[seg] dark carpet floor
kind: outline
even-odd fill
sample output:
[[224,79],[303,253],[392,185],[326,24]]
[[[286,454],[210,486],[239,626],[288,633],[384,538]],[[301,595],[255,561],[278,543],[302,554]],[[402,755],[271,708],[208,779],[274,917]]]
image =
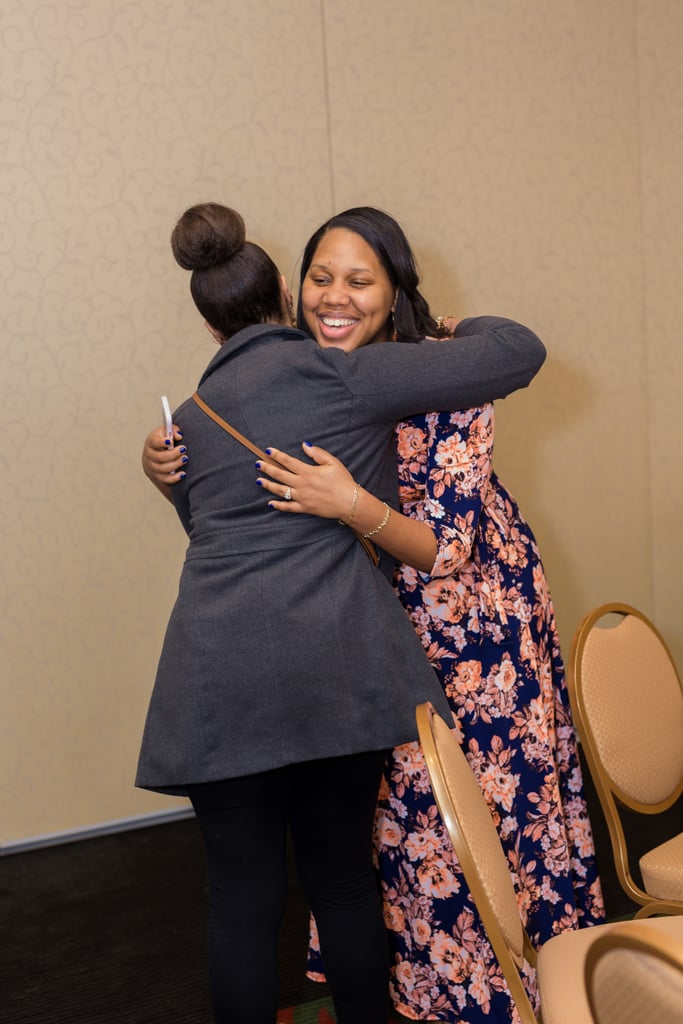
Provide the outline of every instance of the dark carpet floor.
[[[180,821],[0,858],[0,1022],[9,1024],[210,1024],[211,1016],[206,993],[205,916],[205,871],[199,831],[193,818]],[[304,978],[308,912],[292,872],[290,899],[279,948],[282,1006],[291,1006],[321,998],[327,989]]]
[[[205,872],[200,837],[194,818],[53,847],[0,857],[0,1024],[210,1024],[211,1016],[206,993],[205,934]],[[326,987],[306,980],[304,973],[309,913],[294,874],[290,869],[290,899],[279,946],[281,990],[282,1021],[288,1024],[333,1022]],[[622,892],[614,874],[607,832],[589,780],[586,782],[609,918],[624,917],[635,911]],[[666,822],[655,821],[639,831],[643,850],[681,829],[681,802]]]

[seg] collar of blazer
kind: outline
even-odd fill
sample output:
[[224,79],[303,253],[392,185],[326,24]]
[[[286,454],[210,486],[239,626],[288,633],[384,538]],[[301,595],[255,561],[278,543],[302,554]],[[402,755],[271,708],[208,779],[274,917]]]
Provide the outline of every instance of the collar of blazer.
[[244,328],[225,342],[211,360],[207,366],[199,382],[199,387],[213,371],[227,361],[256,338],[265,335],[271,335],[280,342],[284,340],[313,340],[308,334],[296,329],[280,325],[259,323]]

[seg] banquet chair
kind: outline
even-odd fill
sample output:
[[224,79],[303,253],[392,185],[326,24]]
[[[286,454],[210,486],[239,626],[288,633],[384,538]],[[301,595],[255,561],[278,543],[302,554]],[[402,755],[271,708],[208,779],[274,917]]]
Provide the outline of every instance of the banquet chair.
[[[416,715],[419,735],[435,799],[483,925],[522,1024],[593,1024],[584,982],[584,965],[588,949],[597,938],[616,926],[609,924],[563,932],[553,937],[536,952],[523,925],[509,868],[494,822],[478,782],[454,733],[429,702],[417,706]],[[647,926],[655,931],[683,942],[683,916],[652,918]],[[540,1002],[538,1016],[525,987],[523,976],[525,962],[536,969]],[[627,926],[642,927],[639,922],[628,922]]]
[[585,980],[589,1004],[596,1024],[642,1024],[672,1024],[683,1021],[683,942],[670,935],[663,935],[650,927],[650,922],[629,922],[624,925],[617,925],[595,941],[588,952],[585,968]]
[[581,622],[574,637],[569,660],[568,685],[574,721],[609,832],[617,877],[628,898],[640,906],[634,917],[643,918],[662,913],[683,914],[683,830],[664,843],[653,847],[637,860],[643,885],[634,878],[636,856],[622,824],[621,807],[641,817],[645,828],[654,820],[651,816],[660,815],[677,805],[683,791],[683,692],[678,674],[665,642],[651,622],[635,608],[623,603],[607,603],[593,610]]

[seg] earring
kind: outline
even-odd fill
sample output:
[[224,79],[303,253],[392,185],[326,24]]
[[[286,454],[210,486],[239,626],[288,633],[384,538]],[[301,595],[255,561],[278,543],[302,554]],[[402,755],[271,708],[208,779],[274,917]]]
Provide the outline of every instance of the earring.
[[392,309],[390,314],[391,326],[391,332],[390,337],[392,342],[398,341],[398,333],[396,329],[394,317],[394,310]]
[[288,306],[288,309],[292,328],[297,328],[297,323],[293,305],[293,301],[290,299]]

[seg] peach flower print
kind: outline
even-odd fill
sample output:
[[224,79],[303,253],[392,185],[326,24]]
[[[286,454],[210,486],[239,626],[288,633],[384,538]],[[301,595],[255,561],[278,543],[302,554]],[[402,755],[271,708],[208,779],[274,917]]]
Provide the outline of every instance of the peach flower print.
[[414,939],[419,946],[425,946],[430,940],[432,932],[431,926],[428,921],[418,918],[413,920],[411,929]]
[[543,900],[549,903],[554,904],[559,901],[559,897],[554,887],[552,879],[548,875],[544,875],[540,890],[541,896]]
[[320,949],[319,936],[316,922],[314,917],[311,915],[309,923],[309,934],[311,947],[318,952]]
[[383,847],[396,848],[400,846],[402,838],[402,832],[398,824],[385,817],[378,824],[377,834],[379,841]]
[[471,458],[466,443],[455,435],[445,439],[438,444],[434,460],[436,465],[451,477],[469,472]]
[[502,818],[499,827],[499,835],[504,839],[514,834],[518,827],[518,822],[516,817],[512,816],[506,816]]
[[420,775],[424,773],[426,769],[425,761],[417,741],[412,741],[394,748],[393,757],[395,766],[400,769],[405,778],[409,779],[416,775]]
[[439,931],[434,934],[430,952],[430,959],[438,972],[448,977],[449,980],[459,982],[466,978],[469,970],[469,957],[455,939],[443,931]]
[[405,850],[411,860],[422,860],[434,855],[439,845],[439,837],[434,829],[430,828],[426,828],[421,831],[410,833],[406,839],[405,844]]
[[516,793],[519,777],[508,772],[504,772],[498,765],[492,764],[485,769],[479,779],[481,787],[485,793],[498,805],[508,812],[512,809]]
[[545,709],[543,700],[539,698],[533,698],[529,703],[526,712],[526,728],[529,734],[540,742],[544,743],[548,743],[548,716]]
[[480,687],[481,683],[481,662],[472,660],[459,662],[456,667],[455,686],[458,692],[465,694],[469,692],[477,691]]
[[397,905],[384,902],[384,919],[385,925],[389,930],[400,933],[404,931],[405,927],[405,917],[402,909]]
[[495,677],[495,682],[497,687],[504,692],[510,691],[514,686],[517,680],[517,672],[511,660],[506,656],[501,662],[499,670]]
[[418,473],[426,461],[426,434],[424,430],[405,424],[401,424],[397,431],[397,447],[399,459],[402,464],[403,472]]
[[478,457],[483,456],[488,459],[489,451],[493,442],[494,430],[492,411],[492,407],[489,407],[473,420],[470,428],[469,441],[473,451]]
[[490,990],[487,971],[481,960],[477,960],[473,963],[470,978],[470,982],[468,990],[477,1004],[483,1008],[484,1012],[488,1014],[490,1011]]
[[579,857],[583,858],[590,855],[594,848],[594,842],[590,823],[587,817],[575,817],[573,820],[573,826],[571,830],[573,841],[578,851]]
[[412,965],[409,961],[401,960],[396,967],[396,975],[401,984],[405,987],[408,992],[412,992],[415,985],[415,975]]
[[534,589],[537,599],[538,610],[536,614],[544,615],[546,609],[551,602],[546,578],[541,565],[534,565],[533,572]]
[[558,920],[554,921],[553,926],[553,930],[555,934],[565,931],[578,928],[578,921],[576,909],[568,903],[564,907],[564,915]]
[[524,661],[534,665],[537,659],[537,651],[536,646],[530,631],[527,625],[522,628],[520,643],[520,652]]
[[452,871],[443,859],[435,857],[423,861],[418,868],[416,875],[422,889],[426,894],[435,899],[444,899],[460,890],[460,884]]
[[444,579],[432,579],[425,585],[423,593],[424,606],[429,613],[439,619],[450,620],[457,618],[459,614],[458,609],[464,607],[465,593],[464,587],[454,577]]

